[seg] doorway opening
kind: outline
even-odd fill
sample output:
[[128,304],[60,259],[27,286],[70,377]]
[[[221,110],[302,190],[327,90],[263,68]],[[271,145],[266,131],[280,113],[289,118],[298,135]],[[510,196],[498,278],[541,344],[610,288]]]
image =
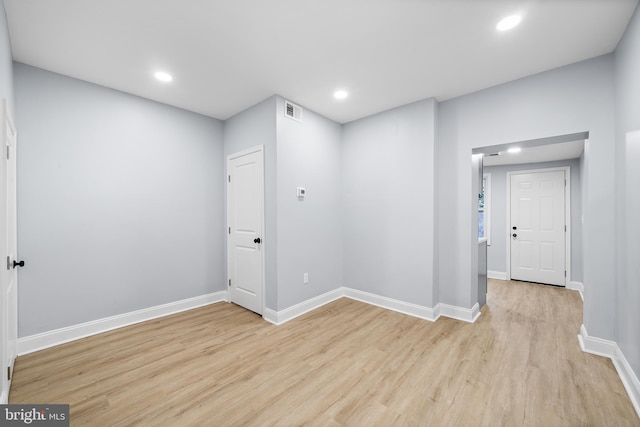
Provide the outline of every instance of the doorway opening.
[[[514,272],[511,248],[515,233],[516,242],[522,242],[519,230],[513,230],[513,226],[520,228],[519,224],[512,224],[510,196],[511,176],[523,177],[526,173],[560,170],[567,180],[568,189],[563,192],[565,197],[561,206],[557,210],[562,218],[561,223],[553,223],[562,239],[560,246],[554,246],[545,241],[541,249],[540,242],[523,242],[520,249],[525,248],[527,258],[525,265],[534,261],[538,263],[543,262],[543,270],[561,270],[561,284],[567,288],[580,290],[582,285],[582,195],[586,193],[586,182],[581,179],[587,164],[588,142],[589,132],[578,133],[476,148],[472,150],[472,156],[482,155],[479,171],[474,169],[472,174],[481,176],[491,175],[491,198],[487,201],[491,206],[484,206],[484,215],[490,215],[489,220],[484,216],[484,221],[491,224],[490,230],[484,230],[485,236],[492,239],[487,251],[487,277],[491,279],[510,280],[523,280],[541,283],[549,283],[548,279],[538,280],[533,277],[523,278]],[[527,205],[531,205],[532,200],[524,200],[522,208],[528,216],[531,212]],[[472,193],[475,205],[479,196],[475,181]],[[548,205],[556,204],[544,193],[542,203]],[[545,228],[551,227],[551,217],[544,217]],[[561,257],[564,265],[560,268],[557,262]],[[554,284],[558,284],[559,275],[556,275]],[[552,184],[544,183],[547,188]],[[539,194],[536,203],[540,203]],[[566,234],[564,230],[565,224],[567,228]]]

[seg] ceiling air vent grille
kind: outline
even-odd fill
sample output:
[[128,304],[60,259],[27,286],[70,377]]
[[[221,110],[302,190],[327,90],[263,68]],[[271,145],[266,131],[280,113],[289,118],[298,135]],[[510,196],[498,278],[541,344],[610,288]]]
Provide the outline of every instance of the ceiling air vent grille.
[[288,101],[285,101],[285,116],[290,118],[299,122],[302,122],[302,108]]

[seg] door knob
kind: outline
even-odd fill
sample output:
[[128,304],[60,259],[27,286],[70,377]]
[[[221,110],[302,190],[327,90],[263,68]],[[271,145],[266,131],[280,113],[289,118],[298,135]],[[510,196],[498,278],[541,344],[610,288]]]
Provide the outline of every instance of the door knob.
[[20,267],[24,267],[25,263],[23,260],[22,260],[18,262],[15,260],[13,260],[13,267],[14,269],[19,266]]
[[261,243],[261,240],[259,236],[258,238],[256,238],[254,239],[254,243],[259,244]]
[[517,230],[517,227],[515,226],[512,227],[513,230]]
[[512,234],[512,235],[514,239],[517,238],[517,234],[515,233]]

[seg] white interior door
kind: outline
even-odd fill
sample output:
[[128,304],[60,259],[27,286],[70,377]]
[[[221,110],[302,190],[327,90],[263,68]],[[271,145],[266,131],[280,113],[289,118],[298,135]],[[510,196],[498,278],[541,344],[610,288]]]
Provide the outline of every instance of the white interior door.
[[565,254],[566,225],[565,220],[565,171],[550,171],[548,172],[512,174],[510,182],[510,212],[511,226],[509,231],[511,244],[510,267],[511,279],[564,286],[566,277]]
[[3,156],[5,169],[2,174],[2,187],[5,196],[2,201],[4,205],[0,210],[3,215],[3,236],[6,259],[6,265],[2,267],[2,309],[1,317],[2,321],[1,353],[2,361],[2,378],[1,403],[7,403],[14,363],[17,353],[17,272],[16,268],[17,264],[16,187],[16,151],[17,133],[7,103],[3,100],[2,111],[2,134],[4,151]]
[[264,277],[263,236],[264,212],[264,179],[263,150],[261,146],[229,156],[227,161],[228,181],[227,203],[228,209],[228,275],[229,297],[231,301],[259,314],[263,314]]

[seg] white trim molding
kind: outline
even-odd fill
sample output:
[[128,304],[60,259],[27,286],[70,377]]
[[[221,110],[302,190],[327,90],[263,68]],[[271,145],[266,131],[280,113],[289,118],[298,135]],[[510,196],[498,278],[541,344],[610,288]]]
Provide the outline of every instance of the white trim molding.
[[228,301],[227,290],[213,293],[169,303],[88,322],[21,338],[18,339],[17,348],[19,356],[101,333],[127,326],[180,312],[223,301]]
[[582,351],[588,353],[611,358],[613,357],[617,344],[613,341],[603,339],[589,336],[583,323],[580,328],[580,333],[578,338]]
[[344,293],[345,297],[387,309],[434,322],[442,316],[471,323],[475,323],[480,314],[478,302],[471,309],[440,303],[433,308],[406,302],[350,288],[344,288]]
[[344,296],[343,287],[320,295],[280,311],[276,311],[265,307],[263,314],[263,318],[267,321],[276,325],[280,325],[286,322],[311,311],[340,298]]
[[620,348],[616,345],[614,357],[612,357],[612,361],[624,386],[639,417],[640,417],[640,382],[638,378],[635,374]]
[[568,285],[567,284],[566,289],[578,291],[581,298],[584,303],[584,284],[581,282],[574,281],[570,281]]
[[300,303],[280,311],[276,311],[268,308],[264,309],[263,318],[275,325],[280,325],[301,315],[307,313],[328,303],[344,297],[411,316],[434,322],[441,316],[449,317],[454,319],[472,323],[476,321],[480,314],[478,302],[470,309],[439,303],[433,308],[415,304],[351,288],[342,287]]
[[474,323],[480,315],[479,303],[476,303],[472,308],[466,308],[445,304],[440,303],[435,306],[438,311],[438,317],[443,316],[462,321],[470,323]]
[[611,359],[621,380],[638,415],[640,418],[640,381],[634,372],[623,353],[615,341],[606,340],[588,335],[586,328],[583,323],[580,328],[580,332],[578,338],[582,351],[600,356],[607,357]]
[[487,272],[487,278],[491,279],[504,280],[508,280],[507,277],[507,273],[505,272],[501,272],[489,270]]
[[369,304],[423,319],[431,321],[435,321],[440,316],[437,312],[437,308],[431,308],[390,298],[350,288],[344,288],[344,296],[348,298]]

